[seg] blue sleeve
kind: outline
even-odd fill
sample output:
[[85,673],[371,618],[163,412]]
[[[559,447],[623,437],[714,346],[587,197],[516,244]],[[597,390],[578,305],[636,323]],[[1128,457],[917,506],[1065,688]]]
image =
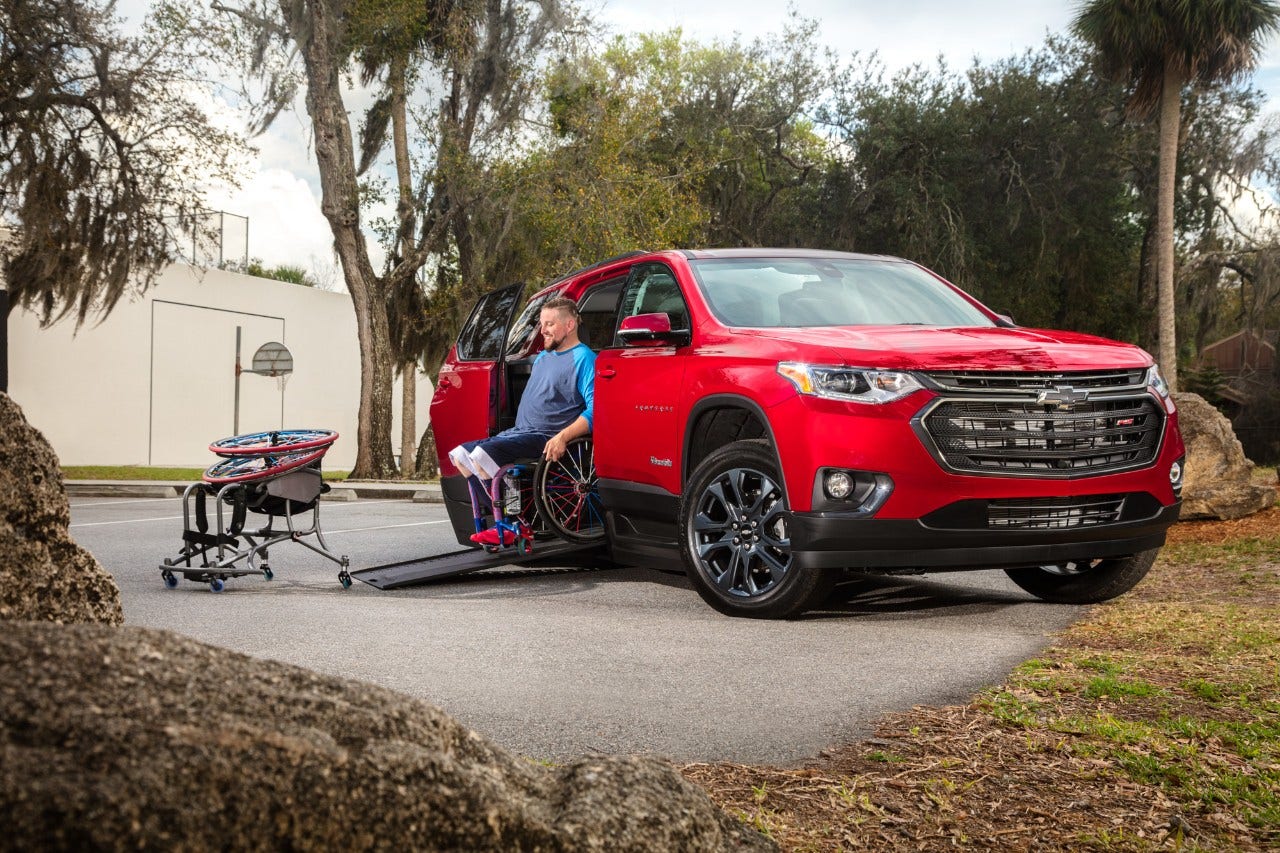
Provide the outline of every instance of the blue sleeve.
[[594,381],[594,364],[596,355],[587,345],[579,345],[574,352],[578,392],[584,401],[585,407],[582,416],[587,419],[589,427],[593,427]]

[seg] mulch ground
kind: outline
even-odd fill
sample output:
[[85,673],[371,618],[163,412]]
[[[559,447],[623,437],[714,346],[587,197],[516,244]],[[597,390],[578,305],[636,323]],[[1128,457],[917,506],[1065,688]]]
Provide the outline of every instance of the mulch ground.
[[[1280,661],[1271,627],[1280,624],[1280,511],[1279,507],[1238,521],[1179,523],[1152,573],[1131,594],[1095,609],[1036,660],[966,706],[924,707],[885,718],[868,741],[828,750],[805,766],[788,768],[725,764],[692,764],[681,768],[686,777],[705,787],[719,804],[773,837],[786,850],[1235,850],[1280,850],[1280,753],[1275,745],[1249,751],[1212,727],[1251,724],[1280,734]],[[1220,700],[1216,685],[1257,675],[1246,704]],[[1196,789],[1202,779],[1240,788],[1238,801],[1216,788]],[[1172,721],[1187,721],[1188,737],[1166,736]],[[1112,672],[1122,672],[1113,696],[1099,690]],[[1123,695],[1135,683],[1148,695]]]

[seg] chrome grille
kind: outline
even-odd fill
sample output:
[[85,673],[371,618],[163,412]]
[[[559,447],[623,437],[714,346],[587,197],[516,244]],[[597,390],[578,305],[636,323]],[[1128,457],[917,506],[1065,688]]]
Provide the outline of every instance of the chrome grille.
[[963,472],[1061,477],[1093,476],[1150,464],[1157,454],[1163,425],[1162,413],[1152,396],[1108,398],[1075,403],[1068,412],[1030,400],[988,400],[944,399],[929,410],[922,423],[940,460],[950,469]]
[[1100,392],[1144,387],[1147,368],[1133,368],[1124,370],[1058,372],[1011,372],[957,371],[935,371],[925,374],[943,390],[962,392],[1022,391],[1035,391],[1061,386],[1070,386],[1077,389],[1088,389]]
[[1005,500],[995,500],[988,502],[988,527],[1000,529],[1063,529],[1110,524],[1119,519],[1124,503],[1125,495],[1100,495],[1069,498],[1036,498]]

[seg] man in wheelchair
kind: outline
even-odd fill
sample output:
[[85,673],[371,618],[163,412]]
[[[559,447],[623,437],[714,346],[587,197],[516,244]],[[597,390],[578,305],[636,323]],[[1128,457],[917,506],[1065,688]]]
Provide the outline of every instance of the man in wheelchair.
[[[460,444],[449,452],[449,457],[458,470],[466,474],[473,494],[492,496],[491,482],[506,466],[519,460],[540,457],[554,462],[564,455],[568,443],[591,432],[594,391],[594,352],[579,339],[579,316],[576,304],[570,299],[559,297],[549,300],[540,311],[540,328],[544,349],[534,360],[531,376],[520,401],[515,426],[492,437]],[[495,525],[470,537],[481,545],[507,545],[503,530]]]

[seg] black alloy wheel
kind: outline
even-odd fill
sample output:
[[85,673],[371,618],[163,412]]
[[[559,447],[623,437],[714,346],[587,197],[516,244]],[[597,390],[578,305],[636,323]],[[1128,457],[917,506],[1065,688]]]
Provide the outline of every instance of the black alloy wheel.
[[772,449],[766,442],[736,441],[710,454],[691,475],[681,508],[682,553],[688,575],[702,597],[714,608],[729,615],[763,618],[790,618],[822,602],[831,591],[834,574],[794,567],[789,534],[790,515],[785,490]]

